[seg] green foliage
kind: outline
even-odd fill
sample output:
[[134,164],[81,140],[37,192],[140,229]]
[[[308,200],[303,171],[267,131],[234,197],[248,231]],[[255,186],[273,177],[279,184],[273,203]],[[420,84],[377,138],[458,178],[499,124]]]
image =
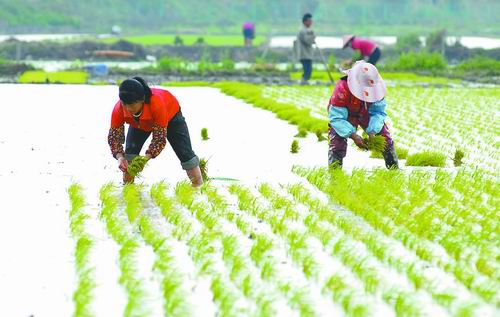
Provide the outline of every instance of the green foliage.
[[446,156],[442,153],[431,151],[422,151],[424,152],[415,153],[408,156],[406,162],[406,166],[425,166],[444,167],[446,164]]
[[187,62],[181,58],[180,57],[164,56],[159,59],[157,63],[157,67],[160,71],[165,72],[170,72],[174,71],[183,72],[187,70]]
[[139,156],[134,157],[130,163],[129,162],[127,172],[132,176],[137,177],[135,176],[140,176],[140,174],[143,170],[149,160],[147,157],[138,155]]
[[394,70],[401,71],[426,71],[435,72],[444,70],[447,66],[447,63],[444,57],[439,53],[430,53],[426,51],[414,52],[410,52],[402,53],[397,60],[391,63],[387,63],[384,69]]
[[413,50],[417,50],[417,51],[421,48],[422,44],[421,42],[418,34],[414,33],[415,34],[409,34],[401,35],[397,37],[397,41],[395,46],[397,50],[406,51]]
[[[180,43],[176,44],[176,37],[179,37],[182,41],[182,45],[188,46],[199,45],[198,40],[201,36],[194,34],[166,35],[159,34],[145,34],[147,35],[129,36],[118,39],[116,38],[105,39],[101,41],[110,44],[115,43],[119,40],[125,40],[132,43],[148,46],[165,45],[181,45]],[[243,46],[242,36],[233,34],[223,35],[212,34],[203,36],[203,45],[212,46]],[[265,40],[265,36],[257,36],[254,42],[258,45],[262,44]]]
[[479,56],[478,56],[465,60],[459,63],[454,69],[455,71],[472,72],[477,72],[489,76],[500,76],[500,61],[490,58]]
[[221,60],[221,64],[220,69],[224,71],[234,71],[235,69],[235,63],[231,56],[230,52],[229,51],[225,51],[222,55]]
[[201,133],[202,140],[206,140],[205,141],[209,139],[208,135],[208,131],[207,128],[202,128]]
[[44,71],[26,71],[21,75],[19,79],[19,83],[51,83],[74,84],[84,84],[87,82],[88,76],[87,72],[75,71],[46,72]]

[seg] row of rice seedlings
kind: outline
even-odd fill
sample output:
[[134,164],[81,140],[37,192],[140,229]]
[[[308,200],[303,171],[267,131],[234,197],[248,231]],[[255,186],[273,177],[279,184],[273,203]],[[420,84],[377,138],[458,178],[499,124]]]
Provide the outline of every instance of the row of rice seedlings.
[[70,228],[71,234],[75,242],[75,250],[74,254],[75,260],[75,268],[77,276],[77,285],[73,295],[73,299],[75,306],[73,316],[95,316],[91,306],[94,299],[94,292],[96,285],[94,278],[94,269],[90,264],[90,255],[94,243],[94,239],[85,229],[86,220],[89,216],[82,210],[85,205],[85,200],[82,187],[78,184],[74,183],[68,189],[71,208],[69,212]]
[[446,163],[446,155],[442,153],[435,151],[424,151],[422,152],[414,153],[408,156],[406,160],[406,166],[428,166],[441,167],[445,167]]
[[[482,215],[469,211],[478,207],[470,206],[461,206],[461,199],[455,199],[455,195],[447,189],[447,183],[453,179],[449,173],[437,171],[434,177],[421,172],[410,174],[408,179],[409,201],[400,206],[396,223],[403,223],[416,232],[423,238],[438,242],[458,261],[468,261],[475,258],[478,252],[483,256],[491,253],[491,234],[495,235],[497,225],[490,221],[483,221],[480,231],[477,225],[477,219],[482,219],[486,214]],[[420,209],[415,210],[416,200],[423,205]]]
[[102,207],[100,217],[105,222],[108,233],[120,247],[118,261],[121,273],[119,280],[120,285],[123,287],[127,295],[127,303],[124,312],[124,316],[148,316],[149,312],[145,304],[147,297],[146,291],[143,287],[143,281],[138,275],[138,271],[136,255],[140,245],[136,238],[127,225],[127,223],[120,215],[118,211],[118,201],[113,184],[109,183],[100,188],[100,196]]
[[[236,218],[234,213],[227,209],[228,204],[224,197],[218,194],[217,189],[210,187],[206,187],[204,191],[213,207],[213,211],[224,217],[231,222],[236,222],[236,225],[243,234],[251,236],[254,242],[250,248],[249,256],[252,261],[260,271],[260,276],[266,283],[272,283],[271,285],[267,284],[274,289],[279,286],[291,282],[285,282],[277,276],[276,265],[273,255],[273,250],[276,246],[273,238],[264,233],[255,232],[249,227],[249,223],[243,220],[241,215]],[[287,296],[290,305],[302,311],[302,315],[306,315],[313,312],[310,308],[309,301],[304,294],[293,294],[288,291],[282,294]],[[301,253],[294,251],[295,255],[302,255],[302,264],[301,269],[307,278],[311,278],[316,274],[317,266],[311,255]],[[240,192],[244,198],[249,198],[255,203],[257,199],[252,199],[245,189],[233,184],[230,191],[234,193]],[[274,207],[281,208],[283,202],[275,202]],[[259,214],[262,216],[271,215],[270,211]],[[295,231],[289,237],[297,237],[298,235]],[[303,248],[305,239],[294,239],[302,241],[301,245]],[[255,205],[252,210],[256,211],[260,208]],[[250,205],[243,202],[243,205],[248,207]],[[243,227],[239,224],[245,223]]]
[[[255,233],[255,242],[250,252],[250,257],[255,264],[261,269],[261,275],[262,279],[276,283],[280,292],[287,300],[289,305],[293,308],[298,310],[301,316],[316,316],[316,311],[311,299],[305,291],[301,288],[294,288],[292,282],[285,279],[277,280],[277,273],[275,268],[276,264],[272,257],[272,252],[275,242],[269,237],[263,234],[259,234]],[[290,253],[295,255],[293,258],[297,260],[300,254],[305,255],[298,250],[304,248],[304,239],[295,238],[301,234],[297,232],[289,233],[286,224],[286,218],[278,215],[271,210],[267,210],[260,205],[257,200],[249,190],[239,185],[233,184],[229,187],[229,192],[238,198],[238,206],[241,211],[248,212],[253,216],[269,224],[274,233],[282,237],[287,245]],[[313,266],[310,262],[308,266]],[[290,243],[294,238],[294,242]]]
[[[462,307],[471,305],[471,303],[478,304],[477,301],[464,301],[457,292],[457,286],[450,287],[444,292],[435,286],[439,281],[439,276],[430,276],[426,274],[426,268],[433,267],[429,262],[410,259],[397,252],[393,252],[397,247],[393,241],[386,238],[381,232],[370,229],[348,214],[334,211],[318,199],[311,196],[308,190],[301,184],[295,184],[288,187],[289,193],[293,195],[296,201],[305,205],[314,213],[309,215],[311,224],[311,228],[319,228],[318,232],[312,232],[323,237],[324,233],[319,226],[318,222],[322,220],[330,223],[352,238],[363,243],[370,252],[380,261],[396,269],[399,273],[406,274],[407,278],[411,281],[416,289],[424,289],[431,294],[435,301],[450,310],[458,310]],[[333,233],[327,232],[327,236],[325,240],[330,239]],[[482,309],[479,304],[476,309]],[[317,217],[310,217],[315,214]]]
[[[476,148],[474,152],[466,153],[464,163],[470,163],[485,168],[490,176],[497,177],[496,172],[499,168],[498,152],[495,147],[495,143],[480,142],[495,135],[496,127],[494,107],[487,107],[486,113],[483,104],[494,105],[498,99],[498,92],[493,93],[490,89],[449,89],[444,92],[440,89],[432,89],[417,87],[401,88],[389,90],[390,102],[391,106],[387,109],[394,139],[397,140],[397,149],[401,146],[407,149],[411,148],[412,152],[437,151],[451,155],[456,151],[456,145],[461,143],[463,147]],[[291,104],[297,107],[309,107],[315,114],[319,114],[327,120],[324,104],[331,94],[331,88],[291,87],[265,87],[263,96],[284,103]],[[480,130],[470,133],[468,129],[463,129],[461,123],[464,117],[471,117],[471,125],[474,126],[472,122],[477,120],[477,126],[481,126]],[[449,106],[460,103],[461,107],[452,112],[448,111],[448,107],[444,107],[443,103]],[[441,124],[437,125],[433,123],[437,117],[441,118]],[[437,136],[431,139],[419,136],[432,135]],[[477,116],[478,108],[483,115]],[[399,152],[398,157],[403,159]],[[495,160],[491,160],[492,156]]]
[[310,110],[305,108],[300,108],[292,104],[277,102],[275,99],[263,97],[262,93],[264,86],[242,83],[225,82],[214,85],[224,93],[243,100],[255,106],[275,113],[277,117],[288,122],[293,125],[297,125],[299,130],[302,129],[314,133],[327,133],[328,127],[326,120],[317,118],[316,116],[312,115]]
[[[244,234],[249,233],[249,224],[240,217],[236,219],[234,213],[228,212],[227,207],[227,203],[223,198],[219,196],[215,190],[207,185],[201,190],[206,193],[211,206],[207,206],[205,203],[193,202],[185,198],[185,196],[190,196],[194,193],[191,187],[181,183],[176,186],[176,193],[183,197],[183,201],[187,202],[190,206],[190,211],[202,222],[204,222],[208,230],[212,230],[220,237],[220,241],[222,245],[222,258],[228,269],[230,279],[234,284],[243,294],[247,298],[255,302],[257,309],[256,313],[260,316],[274,316],[276,313],[276,309],[270,299],[273,295],[263,287],[263,281],[253,275],[251,271],[251,265],[247,262],[247,257],[240,248],[239,241],[235,235],[223,233],[220,221],[215,223],[206,219],[215,219],[226,218],[231,222],[236,222],[235,224]],[[253,234],[254,238],[257,235]]]
[[162,183],[155,185],[151,188],[151,195],[156,204],[160,207],[162,213],[166,218],[168,222],[175,226],[179,225],[188,228],[194,228],[195,224],[185,215],[181,212],[174,212],[174,216],[169,215],[177,208],[176,205],[178,203],[187,208],[198,220],[203,227],[198,231],[190,230],[181,234],[177,235],[177,239],[187,244],[191,258],[199,270],[199,274],[209,277],[211,280],[211,289],[214,301],[218,308],[218,315],[225,316],[234,316],[248,313],[248,305],[243,299],[243,295],[231,282],[227,274],[217,266],[216,257],[219,247],[220,238],[222,233],[214,230],[217,219],[199,210],[192,212],[191,208],[200,206],[195,200],[195,190],[186,182],[181,182],[176,185],[175,189],[176,201],[165,195],[166,185]]
[[[498,290],[496,286],[492,285],[490,280],[486,280],[468,266],[446,257],[430,243],[415,235],[416,231],[410,227],[396,224],[393,219],[401,218],[401,206],[398,199],[404,199],[404,185],[394,179],[394,174],[383,171],[378,171],[378,182],[370,183],[366,181],[371,177],[361,176],[361,171],[353,171],[353,175],[349,176],[340,171],[335,171],[329,174],[323,169],[310,170],[294,167],[294,172],[301,176],[305,177],[314,185],[329,195],[331,199],[345,206],[350,210],[363,218],[374,227],[381,230],[386,236],[397,238],[407,247],[414,250],[421,259],[437,264],[442,269],[452,274],[468,288],[478,294],[487,302],[496,301]],[[374,195],[365,195],[363,200],[358,199],[358,191],[364,193],[369,192]],[[343,188],[350,188],[350,190],[338,190]],[[396,205],[400,208],[394,210]]]
[[[378,290],[380,285],[384,285],[383,281],[380,274],[372,274],[380,269],[376,266],[371,266],[365,267],[371,261],[377,261],[373,259],[369,253],[363,256],[366,263],[356,263],[356,257],[341,257],[342,263],[351,268],[354,273],[365,283],[365,289],[368,293],[375,294]],[[312,235],[317,237],[322,243],[324,247],[332,243],[338,246],[339,241],[352,242],[343,237],[339,236],[338,233],[341,232],[335,223],[331,223],[338,228],[328,228],[328,231],[318,225],[313,216],[315,214],[310,214],[304,219],[304,223]],[[346,310],[360,314],[363,312],[367,313],[372,310],[364,303],[359,303],[353,304],[349,300],[354,300],[354,297],[345,297],[342,304]],[[275,192],[264,194],[272,201],[286,200],[286,197],[280,195]],[[327,208],[323,207],[321,211],[323,217],[329,220],[335,219],[334,214]],[[413,311],[417,311],[417,307],[421,304],[415,299],[411,300],[407,299],[407,303],[414,303]],[[408,291],[401,288],[399,296],[408,296]],[[322,205],[318,201],[314,201],[313,206],[307,206],[317,208]],[[405,310],[410,309],[406,305],[404,309],[396,312],[400,314]],[[391,296],[386,298],[393,298],[395,290],[391,290]],[[382,287],[383,290],[387,290],[391,287]],[[395,305],[395,302],[389,302],[387,303]],[[292,203],[290,202],[288,208],[291,208]],[[351,248],[351,253],[353,252],[353,248]],[[310,210],[314,212],[313,208]]]
[[188,292],[184,287],[185,277],[179,271],[178,267],[176,267],[175,258],[166,237],[157,229],[151,217],[143,213],[143,208],[141,198],[141,192],[142,186],[131,184],[126,184],[123,189],[123,193],[126,204],[125,210],[131,226],[137,226],[142,237],[146,244],[152,248],[156,256],[154,264],[154,268],[160,276],[161,280],[160,284],[163,297],[163,306],[164,314],[168,316],[192,316],[191,306],[187,296]]

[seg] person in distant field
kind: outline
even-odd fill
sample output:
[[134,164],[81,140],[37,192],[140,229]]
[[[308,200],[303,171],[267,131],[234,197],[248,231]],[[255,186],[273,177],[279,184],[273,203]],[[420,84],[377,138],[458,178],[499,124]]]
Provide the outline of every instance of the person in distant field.
[[[123,81],[119,87],[119,100],[115,105],[112,112],[110,129],[108,135],[108,143],[113,156],[118,160],[119,168],[123,173],[123,183],[133,183],[135,178],[127,173],[128,164],[135,156],[139,155],[142,148],[148,138],[152,133],[152,140],[145,154],[148,159],[156,158],[163,150],[168,140],[181,163],[182,168],[186,171],[194,187],[200,187],[203,182],[199,164],[199,159],[192,150],[188,128],[177,100],[171,93],[166,90],[157,88],[150,88],[142,78],[136,77]],[[129,125],[126,139],[124,126],[125,122]],[[122,148],[125,141],[125,150]]]
[[302,19],[302,25],[297,36],[295,43],[296,48],[298,57],[303,67],[303,73],[302,77],[301,84],[307,84],[312,74],[313,50],[312,46],[315,42],[316,37],[312,28],[312,24],[313,22],[311,13],[305,13]]
[[247,22],[243,24],[243,26],[242,30],[244,38],[244,42],[245,46],[252,46],[254,37],[255,39],[255,25],[251,22]]
[[329,151],[328,156],[329,166],[336,168],[341,168],[346,155],[347,143],[347,138],[351,138],[359,148],[367,149],[367,143],[356,133],[359,125],[363,128],[370,138],[376,135],[382,135],[386,141],[386,147],[382,154],[388,169],[398,169],[398,159],[389,130],[385,122],[386,114],[385,110],[386,106],[385,96],[386,92],[386,86],[377,69],[374,65],[363,61],[357,61],[351,69],[343,71],[347,75],[336,82],[333,94],[328,104],[329,126]]
[[[374,65],[378,62],[381,56],[381,51],[379,47],[373,41],[366,39],[358,38],[354,35],[345,35],[343,38],[343,49],[349,47],[359,52],[364,60]],[[350,64],[354,61],[350,60],[349,63]]]

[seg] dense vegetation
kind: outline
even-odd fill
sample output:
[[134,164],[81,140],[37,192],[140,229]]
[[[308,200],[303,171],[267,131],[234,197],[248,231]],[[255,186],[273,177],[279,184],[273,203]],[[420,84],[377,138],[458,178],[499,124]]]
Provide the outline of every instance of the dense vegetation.
[[108,32],[113,24],[121,25],[126,34],[154,30],[158,32],[182,32],[239,33],[242,23],[247,20],[256,21],[260,33],[277,32],[293,33],[297,28],[303,13],[307,11],[312,12],[316,20],[316,24],[323,32],[336,33],[348,32],[371,33],[405,33],[410,30],[421,33],[427,30],[445,28],[461,34],[499,34],[500,24],[496,14],[500,11],[499,1],[483,0],[429,0],[425,1],[405,0],[382,1],[360,0],[333,1],[325,0],[298,0],[291,2],[287,0],[266,1],[262,0],[232,0],[204,1],[196,0],[174,1],[155,0],[147,1],[118,0],[98,1],[54,0],[50,1],[30,0],[20,1],[0,0],[0,32]]

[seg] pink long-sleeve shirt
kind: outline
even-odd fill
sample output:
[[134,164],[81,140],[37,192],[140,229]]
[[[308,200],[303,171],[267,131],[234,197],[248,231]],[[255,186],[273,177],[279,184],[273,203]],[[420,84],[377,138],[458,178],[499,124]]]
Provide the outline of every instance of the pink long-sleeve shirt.
[[376,47],[377,47],[375,43],[369,40],[360,38],[354,38],[351,45],[354,50],[359,50],[363,56],[368,56],[372,54]]

